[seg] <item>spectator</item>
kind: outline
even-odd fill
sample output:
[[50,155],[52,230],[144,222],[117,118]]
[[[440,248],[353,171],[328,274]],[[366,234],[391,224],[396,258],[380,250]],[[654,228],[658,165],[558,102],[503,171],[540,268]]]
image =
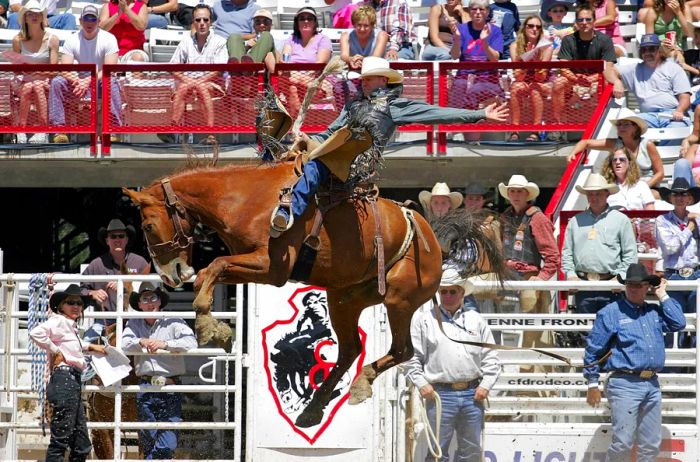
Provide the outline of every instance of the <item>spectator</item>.
[[[415,354],[405,365],[406,375],[427,402],[426,409],[430,425],[434,428],[439,425],[440,446],[443,456],[442,460],[449,460],[448,453],[453,435],[456,435],[457,445],[453,460],[476,461],[482,460],[483,450],[481,443],[484,414],[483,402],[498,378],[501,368],[496,350],[460,345],[450,339],[494,343],[493,335],[486,322],[477,311],[464,309],[462,304],[465,294],[470,294],[474,286],[461,277],[456,270],[448,268],[443,273],[440,285],[440,306],[433,309],[421,309],[414,314],[411,323],[411,338]],[[442,406],[440,422],[436,422],[435,396],[440,398]]]
[[[678,57],[678,62],[685,71],[689,74],[691,87],[694,87],[700,85],[700,22],[693,22],[693,41],[695,48],[686,50],[676,56]],[[693,109],[698,106],[697,92],[696,94],[696,98],[691,105]]]
[[[44,28],[48,27],[46,8],[40,6],[36,0],[29,0],[25,6],[20,10],[19,17],[20,31],[12,40],[12,51],[22,54],[26,63],[33,64],[58,64],[59,39]],[[17,77],[18,88],[14,90],[19,96],[19,107],[18,122],[20,126],[26,126],[32,104],[34,105],[39,125],[48,126],[48,109],[47,94],[49,86],[49,78],[39,73],[25,72]],[[47,141],[46,134],[33,134],[31,142],[43,143]],[[28,138],[26,133],[17,133],[17,143],[26,143]]]
[[[60,64],[93,64],[97,65],[98,96],[101,92],[102,66],[106,64],[116,64],[118,60],[118,45],[115,36],[109,32],[102,30],[98,27],[98,8],[92,4],[88,4],[82,9],[80,21],[81,30],[65,40]],[[65,125],[65,104],[67,100],[98,97],[90,94],[91,76],[71,73],[65,73],[51,80],[49,92],[49,123],[54,126]],[[121,98],[116,79],[111,79],[111,104],[112,116],[118,125],[121,125]],[[56,134],[53,139],[53,143],[65,143],[69,141],[68,136],[64,134]]]
[[106,353],[104,345],[82,344],[79,339],[77,321],[82,318],[84,307],[92,302],[91,297],[81,296],[80,288],[72,283],[66,290],[53,292],[48,303],[53,313],[48,320],[32,329],[29,333],[31,340],[39,347],[47,351],[52,372],[46,393],[47,399],[52,407],[50,430],[51,437],[46,456],[46,461],[56,462],[64,460],[66,450],[70,449],[70,461],[85,461],[92,450],[86,423],[86,416],[82,398],[81,374],[86,365],[84,351],[100,354]]
[[[588,381],[587,403],[595,408],[600,404],[601,394],[598,384],[601,369],[610,372],[606,386],[606,393],[611,411],[612,427],[612,441],[607,451],[607,460],[623,461],[631,460],[635,445],[637,461],[655,461],[660,451],[662,432],[661,392],[657,374],[664,366],[665,354],[663,333],[681,331],[687,323],[678,303],[666,293],[667,282],[654,275],[648,275],[645,266],[633,263],[628,269],[626,279],[618,275],[619,282],[625,285],[625,295],[603,308],[596,318],[585,349],[584,364],[591,365],[584,368],[584,376]],[[652,287],[662,306],[646,303],[645,298]],[[609,351],[611,356],[601,365],[597,365]]]
[[[41,7],[46,10],[48,19],[48,27],[53,29],[70,30],[76,30],[76,19],[70,11],[56,14],[56,6],[59,0],[38,0]],[[7,29],[20,29],[19,20],[19,15],[22,5],[22,0],[9,0],[9,9],[10,13],[7,17]]]
[[[150,272],[150,264],[140,256],[128,251],[129,241],[135,237],[135,230],[133,226],[127,226],[119,219],[112,219],[107,226],[99,229],[98,234],[98,241],[108,247],[108,251],[91,261],[83,273],[89,275],[146,274]],[[85,282],[80,285],[84,296],[89,296],[96,300],[99,305],[97,310],[112,312],[116,311],[117,295],[117,284],[114,280],[109,282]],[[84,337],[88,342],[93,341],[101,335],[105,326],[115,323],[114,319],[97,319],[94,323],[85,333]]]
[[636,161],[628,149],[623,147],[609,154],[602,168],[602,174],[608,182],[615,184],[619,187],[619,191],[611,195],[608,199],[608,204],[612,207],[621,208],[627,210],[654,210],[654,205],[655,199],[647,183],[641,180],[641,173]]
[[640,55],[643,61],[637,64],[626,65],[613,68],[611,77],[614,84],[614,93],[616,97],[622,97],[625,88],[633,92],[638,99],[641,111],[639,115],[653,128],[660,128],[678,126],[684,127],[689,126],[689,119],[685,116],[690,105],[690,85],[687,77],[681,66],[671,60],[667,60],[660,52],[660,42],[657,36],[653,34],[647,34],[642,37],[640,44]]
[[[197,348],[197,342],[193,332],[182,318],[145,318],[143,319],[130,319],[126,325],[122,337],[124,351],[156,353],[163,350],[176,353],[180,353]],[[181,384],[179,376],[186,373],[185,361],[183,355],[137,355],[135,361],[135,373],[139,377],[141,385],[152,386],[177,385]],[[182,422],[182,394],[167,392],[139,392],[136,397],[139,422]],[[177,445],[177,430],[148,429],[139,431],[139,442],[144,452],[145,459],[173,459]],[[169,300],[168,293],[148,282],[143,282],[138,293],[132,292],[129,302],[134,310],[157,313],[165,307]]]
[[7,14],[9,7],[9,0],[0,0],[0,28],[6,28],[7,26]]
[[606,150],[611,153],[619,149],[626,148],[632,155],[640,170],[642,180],[646,182],[650,188],[658,186],[664,178],[663,164],[656,146],[654,142],[642,138],[648,127],[646,121],[627,108],[620,108],[617,119],[609,120],[617,129],[617,138],[608,138],[603,140],[595,139],[583,139],[578,142],[567,159],[568,161],[572,161],[577,153],[587,150]]
[[[495,62],[499,60],[500,54],[503,50],[503,37],[499,27],[486,21],[489,14],[489,7],[488,0],[470,0],[469,9],[471,20],[464,24],[454,24],[454,40],[451,50],[451,58],[463,61],[488,61]],[[499,83],[499,76],[497,71],[459,71],[452,85],[449,100],[449,106],[453,107],[474,109],[483,102],[502,95],[503,93]]]
[[483,211],[486,207],[489,193],[487,189],[479,182],[474,181],[468,184],[465,189],[464,198],[464,208],[469,212],[474,213]]
[[227,41],[227,46],[229,57],[229,62],[265,62],[267,68],[270,72],[274,72],[275,64],[278,60],[278,54],[275,49],[275,45],[274,40],[270,32],[273,20],[272,14],[269,10],[263,9],[259,9],[254,13],[253,20],[255,35],[251,39],[244,40],[242,36],[238,34],[232,34]]
[[[699,256],[697,216],[688,212],[687,207],[700,201],[700,189],[690,186],[684,178],[675,178],[670,189],[664,187],[660,188],[662,198],[673,205],[674,209],[656,218],[656,239],[661,250],[665,277],[669,280],[695,280],[700,279],[700,263]],[[672,291],[670,296],[679,303],[684,313],[695,313],[697,292],[679,291]],[[679,335],[679,348],[695,348],[695,337],[684,333]]]
[[[193,9],[193,19],[195,26],[195,31],[188,37],[181,41],[171,59],[169,63],[178,64],[221,64],[226,63],[228,59],[227,44],[225,39],[211,32],[210,28],[211,24],[212,10],[205,4],[200,4]],[[192,94],[196,94],[205,109],[205,125],[214,126],[214,118],[213,95],[218,94],[223,95],[223,79],[220,72],[175,72],[176,88],[173,98],[173,124],[182,125],[186,98]]]
[[562,39],[570,34],[574,33],[574,28],[568,24],[564,24],[563,20],[570,8],[572,8],[575,3],[565,0],[554,0],[550,1],[543,1],[540,16],[544,21],[549,22],[547,28],[547,33],[552,43],[553,57],[558,56],[561,45]]
[[[515,82],[511,86],[511,111],[513,124],[520,124],[521,119],[522,105],[526,100],[530,102],[533,112],[532,117],[525,117],[537,125],[541,125],[544,107],[544,102],[551,94],[552,86],[549,80],[549,73],[547,69],[514,69]],[[552,56],[552,48],[548,46],[539,46],[544,36],[542,20],[537,16],[529,16],[525,21],[524,27],[518,32],[516,41],[510,45],[510,54],[513,62],[524,61],[550,61]],[[526,141],[534,142],[540,140],[539,133],[534,132],[527,136]],[[510,136],[510,141],[519,141],[519,135],[514,131]]]
[[[282,53],[290,63],[326,63],[330,60],[332,53],[332,45],[330,39],[319,30],[316,12],[312,7],[303,7],[295,14],[293,35],[284,43]],[[288,83],[284,82],[282,92],[289,97],[287,101],[290,115],[297,117],[302,101],[306,94],[307,86],[313,78],[313,72],[307,71],[292,71],[289,77]],[[332,96],[332,84],[328,81],[324,81],[320,88],[321,92]]]
[[[659,40],[667,43],[664,44],[670,48],[677,47],[681,49],[685,49],[685,38],[693,36],[693,28],[691,24],[692,19],[691,8],[684,0],[654,0],[654,7],[648,11],[643,20],[646,34],[656,34]],[[675,40],[668,39],[673,36]]]
[[[613,70],[608,70],[609,63],[616,63],[617,59],[611,38],[606,35],[594,30],[594,8],[585,2],[576,8],[576,23],[578,31],[563,38],[558,57],[560,61],[573,60],[606,60],[606,76],[611,82]],[[575,87],[580,98],[591,97],[599,79],[599,73],[588,73],[581,71],[577,73],[565,68],[561,68],[559,76],[555,78],[553,86],[552,117],[556,123],[562,123],[566,102],[573,94]],[[549,134],[549,139],[557,141],[562,138],[562,132],[556,131]]]
[[516,40],[516,35],[519,31],[521,26],[518,9],[515,3],[510,0],[496,0],[490,5],[491,17],[491,22],[500,28],[503,36],[503,49],[500,59],[511,59],[511,44]]
[[252,0],[216,0],[212,8],[214,23],[214,33],[226,39],[235,42],[227,44],[235,50],[235,44],[239,39],[248,40],[256,37],[254,25],[254,15],[261,8],[258,4]]
[[[143,50],[143,45],[146,41],[144,32],[148,23],[148,14],[146,4],[139,0],[119,0],[116,2],[112,0],[103,5],[100,14],[99,24],[100,28],[111,33],[116,37],[119,49],[119,56],[123,58],[129,52],[129,59],[136,61],[148,61],[148,56]],[[130,53],[135,49],[139,52]],[[121,61],[126,62],[126,58]]]
[[[691,145],[696,144],[700,141],[700,106],[697,106],[694,111],[693,118],[693,124],[691,132],[687,137],[682,140],[680,150],[680,156],[687,156],[695,152],[690,149]],[[691,182],[689,178],[689,183],[693,186],[694,180]]]
[[[539,187],[521,175],[512,175],[507,185],[501,182],[498,187],[501,196],[509,201],[511,205],[501,215],[501,228],[504,256],[508,268],[512,270],[516,279],[530,281],[546,281],[555,276],[560,262],[558,247],[553,234],[553,223],[533,204],[539,193]],[[528,289],[519,292],[520,308],[522,313],[532,313],[545,314],[550,312],[551,294],[548,290],[540,291]],[[552,347],[553,343],[550,331],[524,331],[521,345],[527,348]],[[520,368],[524,371],[533,371],[533,368]]]
[[462,24],[469,21],[469,16],[462,6],[462,0],[447,0],[445,4],[435,4],[430,8],[428,23],[429,32],[428,41],[422,55],[422,60],[435,61],[443,61],[452,59],[450,52],[453,42],[453,30],[456,24]]
[[368,56],[383,57],[385,53],[388,38],[388,34],[376,28],[376,13],[370,6],[361,6],[352,13],[352,17],[353,30],[349,32],[343,32],[340,41],[340,55],[342,60],[346,62],[351,70],[357,71],[361,70],[363,58]]
[[451,210],[459,208],[463,202],[463,197],[461,193],[457,192],[452,192],[447,184],[443,182],[436,182],[431,191],[424,190],[419,193],[419,201],[423,208],[426,217],[430,221],[434,218],[439,218],[444,216]]
[[[215,0],[178,0],[177,9],[175,16],[176,21],[185,29],[191,29],[193,24],[193,16],[194,10],[197,5],[205,5],[213,8]],[[212,15],[212,19],[216,16]],[[226,40],[227,36],[224,37]]]
[[406,0],[370,0],[368,3],[375,9],[379,21],[379,27],[389,35],[389,43],[388,50],[385,57],[389,60],[403,59],[407,60],[411,60],[415,59],[415,53],[414,48],[417,38],[413,28],[412,15],[410,8]]
[[683,178],[693,187],[697,185],[700,178],[700,144],[691,144],[685,151],[681,148],[681,153],[685,152],[674,164],[673,178]]
[[175,14],[178,10],[178,0],[146,0],[147,5],[148,19],[147,29],[157,28],[158,29],[165,29],[169,26],[168,14]]
[[[569,281],[590,280],[590,281],[609,280],[617,275],[624,274],[630,265],[637,262],[637,250],[634,232],[631,222],[625,215],[609,206],[607,201],[609,196],[618,192],[620,188],[613,183],[608,183],[602,175],[593,173],[588,176],[583,186],[577,184],[576,191],[587,197],[589,208],[573,217],[567,225],[561,257],[563,273]],[[574,308],[578,314],[594,314],[617,298],[615,293],[608,291],[576,291]]]
[[621,35],[619,23],[619,11],[615,0],[592,0],[591,4],[595,9],[595,17],[594,26],[597,31],[611,38],[615,48],[615,52],[618,57],[623,57],[627,55],[623,37]]

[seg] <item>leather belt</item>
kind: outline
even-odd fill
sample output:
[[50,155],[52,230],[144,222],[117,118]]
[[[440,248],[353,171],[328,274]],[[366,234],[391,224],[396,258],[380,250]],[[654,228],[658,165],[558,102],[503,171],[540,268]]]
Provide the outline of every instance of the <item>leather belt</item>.
[[481,379],[475,379],[470,381],[464,382],[451,382],[453,383],[439,382],[430,384],[435,388],[449,389],[453,390],[458,391],[466,390],[471,388],[475,388],[480,384]]
[[698,267],[697,266],[695,267],[685,267],[678,269],[667,268],[665,271],[668,274],[677,274],[685,278],[689,277],[696,271]]
[[611,372],[620,374],[637,376],[643,379],[652,379],[657,375],[656,371],[650,370],[635,371],[633,370],[615,370]]
[[63,365],[54,367],[52,372],[61,371],[67,372],[69,373],[80,382],[82,375],[82,370],[74,366]]
[[577,271],[576,273],[579,278],[583,280],[592,281],[605,281],[613,279],[615,277],[613,274],[609,273],[582,272],[581,272]]
[[141,380],[149,383],[154,386],[160,386],[178,384],[179,382],[179,377],[175,376],[171,377],[155,376],[141,376],[140,378]]

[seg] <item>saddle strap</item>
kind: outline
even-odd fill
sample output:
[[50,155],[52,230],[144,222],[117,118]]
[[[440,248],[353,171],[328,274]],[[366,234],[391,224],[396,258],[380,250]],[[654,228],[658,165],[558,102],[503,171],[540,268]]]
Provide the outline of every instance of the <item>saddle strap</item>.
[[378,211],[376,200],[369,199],[369,204],[370,203],[375,223],[375,251],[377,255],[378,285],[378,291],[380,295],[384,296],[386,292],[386,278],[385,267],[384,244],[382,234],[381,217]]
[[411,210],[406,210],[405,214],[412,224],[415,230],[416,235],[422,242],[426,252],[430,253],[430,248],[427,240],[421,228],[419,227],[414,215]]
[[320,247],[320,240],[319,236],[323,220],[323,215],[320,209],[321,208],[317,208],[314,217],[314,221],[310,233],[304,238],[304,243],[313,249],[318,251]]

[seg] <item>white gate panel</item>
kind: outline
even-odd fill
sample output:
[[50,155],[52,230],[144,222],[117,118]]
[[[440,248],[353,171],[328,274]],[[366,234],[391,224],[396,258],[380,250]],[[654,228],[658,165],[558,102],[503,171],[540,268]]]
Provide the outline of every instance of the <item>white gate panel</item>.
[[384,456],[385,449],[393,447],[384,438],[391,438],[392,425],[388,425],[389,435],[384,435],[384,418],[392,419],[386,408],[387,399],[395,399],[395,393],[387,392],[387,382],[390,386],[397,377],[393,371],[382,376],[374,383],[374,397],[358,405],[348,405],[349,385],[363,365],[375,360],[388,350],[384,307],[367,308],[360,318],[360,334],[365,347],[361,356],[343,380],[341,392],[327,406],[321,424],[308,428],[299,428],[293,423],[308,402],[305,394],[313,390],[314,382],[320,382],[337,358],[337,348],[330,328],[324,289],[296,284],[288,284],[281,288],[264,285],[250,285],[248,292],[248,345],[249,360],[247,402],[247,427],[246,460],[258,462],[285,460],[294,461],[317,457],[336,462],[367,460],[392,460]]

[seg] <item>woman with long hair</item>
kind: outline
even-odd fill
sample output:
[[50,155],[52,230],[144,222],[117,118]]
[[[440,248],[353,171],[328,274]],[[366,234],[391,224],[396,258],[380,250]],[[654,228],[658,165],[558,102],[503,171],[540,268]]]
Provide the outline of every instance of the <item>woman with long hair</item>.
[[[650,10],[644,15],[645,33],[653,33],[658,35],[662,42],[664,48],[673,50],[678,49],[683,49],[686,37],[693,37],[693,32],[691,8],[684,0],[655,0],[653,9]],[[666,36],[668,32],[675,36],[675,42]]]
[[[20,32],[13,39],[12,43],[13,51],[22,55],[24,62],[30,64],[58,64],[59,39],[47,31],[48,20],[46,7],[41,7],[36,0],[30,0],[21,9],[19,15]],[[35,107],[39,125],[48,125],[48,111],[47,96],[49,85],[49,76],[43,73],[31,73],[25,73],[19,77],[16,92],[19,96],[18,124],[26,127],[32,103]],[[32,138],[34,142],[47,142],[46,134],[35,134]],[[27,135],[24,133],[17,133],[17,143],[27,143]]]
[[594,24],[595,30],[605,35],[609,36],[612,40],[615,48],[615,52],[618,57],[626,56],[627,53],[625,48],[624,39],[621,34],[619,22],[619,11],[615,0],[593,0],[589,2],[595,10],[594,19]]
[[432,6],[429,12],[428,25],[429,33],[428,38],[428,42],[425,46],[422,57],[425,60],[434,61],[451,60],[450,51],[453,41],[453,34],[452,30],[454,25],[465,23],[470,20],[470,16],[465,10],[462,4],[462,0],[446,0],[446,4],[436,4]]
[[[511,86],[511,111],[513,124],[519,124],[521,119],[522,105],[526,98],[531,102],[532,112],[532,123],[541,124],[545,99],[551,94],[551,84],[548,80],[549,73],[547,69],[536,69],[530,70],[514,69],[515,82]],[[551,46],[543,47],[537,47],[544,36],[542,19],[536,15],[532,15],[526,18],[523,25],[517,34],[516,39],[510,46],[510,52],[513,62],[524,61],[551,61],[553,50]],[[526,141],[539,141],[539,135],[534,132],[527,136]],[[519,136],[517,132],[513,132],[510,137],[510,141],[519,141]]]
[[616,150],[608,156],[602,168],[601,173],[609,183],[616,184],[620,187],[620,191],[608,197],[608,204],[612,207],[622,208],[628,210],[654,210],[654,198],[650,189],[646,182],[641,180],[641,173],[639,167],[632,154],[628,149],[623,147],[623,148]]

